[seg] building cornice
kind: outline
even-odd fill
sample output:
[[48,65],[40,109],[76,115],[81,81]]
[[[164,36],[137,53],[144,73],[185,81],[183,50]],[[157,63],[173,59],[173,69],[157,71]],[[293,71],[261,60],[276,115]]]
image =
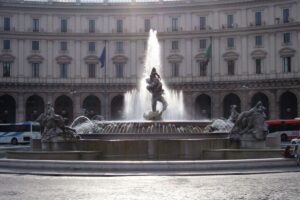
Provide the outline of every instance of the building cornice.
[[[201,31],[196,30],[190,31],[166,32],[158,32],[160,39],[176,39],[181,38],[183,39],[188,38],[211,37],[209,36],[216,37],[239,36],[247,35],[260,34],[271,34],[277,32],[281,32],[288,31],[290,32],[295,31],[299,31],[300,26],[300,22],[293,22],[286,24],[272,25],[268,25],[257,27],[244,27],[228,29],[217,29]],[[148,33],[92,33],[94,34],[86,33],[76,33],[72,32],[68,33],[52,32],[34,32],[12,31],[8,32],[0,31],[0,36],[12,39],[27,39],[48,40],[80,40],[84,39],[89,40],[100,40],[98,39],[107,40],[144,40],[148,37]]]
[[[256,90],[274,90],[274,88],[279,89],[295,89],[300,90],[300,79],[296,78],[288,78],[284,79],[277,79],[259,80],[237,81],[233,81],[193,82],[185,82],[171,83],[166,81],[167,86],[172,89],[181,90],[185,92],[206,91],[212,90],[215,91],[224,91],[228,90],[235,91],[239,91],[241,90],[246,92]],[[89,91],[98,92],[104,91],[104,88],[106,88],[111,92],[125,92],[133,89],[137,87],[138,83],[108,83],[106,84],[97,82],[93,83],[60,83],[43,83],[25,82],[23,83],[15,81],[11,82],[2,82],[1,80],[0,85],[1,91],[5,92],[6,90],[12,92],[28,91],[37,92],[45,91],[50,92],[67,92],[74,88],[78,92],[85,92]]]
[[[16,10],[22,9],[23,10],[29,9],[31,10],[35,9],[40,11],[44,11],[51,12],[59,10],[70,11],[73,13],[78,11],[82,13],[82,10],[88,10],[88,13],[94,12],[98,14],[100,10],[102,13],[109,13],[118,11],[118,13],[123,13],[127,15],[130,13],[135,13],[135,14],[147,12],[153,12],[153,8],[158,12],[162,11],[166,12],[175,11],[186,9],[193,10],[200,10],[221,8],[226,9],[229,7],[230,9],[235,7],[240,8],[241,6],[254,7],[258,4],[262,5],[278,3],[283,3],[282,0],[221,0],[188,0],[165,2],[161,1],[148,3],[143,2],[121,3],[83,3],[73,2],[69,3],[63,2],[28,2],[21,0],[0,0],[0,4],[2,7],[9,8]],[[286,4],[291,4],[296,3],[296,0],[291,0],[283,2]]]

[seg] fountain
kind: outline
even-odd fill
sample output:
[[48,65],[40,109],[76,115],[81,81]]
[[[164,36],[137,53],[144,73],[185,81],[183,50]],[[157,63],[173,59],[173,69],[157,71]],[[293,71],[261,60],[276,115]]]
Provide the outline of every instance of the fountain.
[[[186,121],[189,117],[186,112],[184,105],[183,92],[169,89],[161,76],[163,70],[162,70],[160,54],[160,45],[157,38],[157,31],[150,29],[144,65],[144,71],[136,89],[126,92],[125,97],[124,115],[126,120],[122,121],[108,121],[86,120],[83,124],[72,123],[71,127],[77,130],[77,131],[83,138],[100,137],[98,134],[123,134],[122,137],[126,134],[179,134],[202,134],[205,126],[207,126],[210,121]],[[153,92],[153,89],[158,87],[152,83],[155,81],[160,85],[160,90]],[[163,104],[158,104],[158,108],[156,110],[156,103],[157,101]],[[86,117],[78,117],[75,121],[79,120]],[[150,77],[153,77],[154,81]],[[91,134],[87,136],[90,132]]]
[[[184,107],[183,96],[182,91],[177,91],[169,89],[163,80],[160,75],[163,70],[160,62],[160,50],[156,31],[151,30],[149,34],[147,53],[143,75],[136,90],[128,91],[125,95],[125,105],[124,114],[127,120],[121,121],[106,121],[99,117],[95,117],[81,116],[76,118],[71,125],[70,130],[75,130],[81,139],[62,141],[32,141],[32,152],[20,154],[12,153],[8,154],[12,158],[19,158],[23,156],[29,159],[66,159],[76,160],[78,159],[89,160],[188,160],[211,159],[252,158],[267,157],[278,157],[280,151],[256,150],[239,150],[240,147],[256,147],[259,139],[259,146],[263,147],[265,138],[264,119],[264,107],[260,104],[250,110],[240,114],[235,110],[235,106],[232,106],[232,114],[228,120],[214,120],[214,122],[207,121],[185,120],[189,118]],[[156,102],[160,102],[159,106],[156,110]],[[229,137],[229,133],[232,128],[231,139]]]
[[[124,113],[127,120],[144,120],[143,116],[146,111],[151,110],[151,94],[147,90],[147,83],[146,81],[154,67],[156,70],[157,74],[162,74],[162,70],[160,52],[160,46],[157,37],[157,32],[151,29],[149,33],[149,38],[148,38],[146,54],[144,65],[144,71],[142,77],[139,82],[138,88],[131,91],[128,91],[125,95],[125,108]],[[186,120],[188,117],[184,108],[183,95],[182,91],[178,91],[169,89],[164,82],[162,76],[161,83],[164,90],[164,97],[168,105],[168,109],[164,113],[163,120]],[[158,109],[162,109],[161,107]]]

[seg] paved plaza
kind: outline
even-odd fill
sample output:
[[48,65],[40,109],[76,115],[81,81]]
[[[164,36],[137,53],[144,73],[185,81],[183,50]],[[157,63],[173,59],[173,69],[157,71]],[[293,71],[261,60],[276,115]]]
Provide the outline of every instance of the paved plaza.
[[181,199],[199,199],[203,200],[210,199],[215,199],[219,200],[226,199],[238,199],[243,200],[247,199],[264,200],[271,199],[286,200],[291,199],[295,200],[299,198],[300,189],[299,185],[300,179],[300,171],[293,173],[279,173],[263,174],[241,175],[209,176],[127,176],[105,177],[75,177],[53,176],[12,175],[0,174],[0,199],[8,199],[12,200],[17,199],[27,200],[36,199],[52,200],[65,199],[139,199]]

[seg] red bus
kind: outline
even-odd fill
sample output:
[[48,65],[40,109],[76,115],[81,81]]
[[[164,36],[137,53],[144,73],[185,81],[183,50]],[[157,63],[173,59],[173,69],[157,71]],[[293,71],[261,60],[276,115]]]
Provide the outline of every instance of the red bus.
[[290,119],[286,120],[267,120],[266,122],[268,126],[269,133],[279,134],[281,138],[281,141],[287,141],[296,138],[300,138],[300,119]]

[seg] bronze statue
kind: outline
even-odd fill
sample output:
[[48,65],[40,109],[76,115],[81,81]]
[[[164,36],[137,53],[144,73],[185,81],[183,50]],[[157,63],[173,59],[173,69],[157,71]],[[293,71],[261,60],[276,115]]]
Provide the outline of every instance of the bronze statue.
[[36,121],[40,123],[42,130],[42,141],[51,141],[56,138],[60,137],[64,139],[62,140],[66,140],[79,139],[79,136],[77,135],[75,130],[68,127],[64,125],[64,119],[62,116],[55,114],[54,109],[51,103],[49,101],[47,104],[46,112],[41,114],[37,119]]
[[248,111],[245,111],[240,114],[239,115],[230,133],[231,138],[234,139],[240,140],[242,138],[252,138],[258,140],[264,140],[266,136],[267,132],[267,127],[265,123],[266,114],[265,113],[265,107],[261,104],[263,103],[259,101],[255,106]]
[[[162,113],[166,110],[168,105],[164,97],[163,98],[164,91],[162,87],[161,78],[159,74],[157,73],[156,68],[152,68],[152,70],[150,76],[146,81],[148,85],[147,84],[147,89],[152,95],[151,103],[152,107],[152,112],[148,113],[149,114],[144,114],[144,118],[148,119],[149,120],[160,120],[161,118]],[[158,111],[156,110],[157,102],[161,102],[163,107],[161,111]]]

